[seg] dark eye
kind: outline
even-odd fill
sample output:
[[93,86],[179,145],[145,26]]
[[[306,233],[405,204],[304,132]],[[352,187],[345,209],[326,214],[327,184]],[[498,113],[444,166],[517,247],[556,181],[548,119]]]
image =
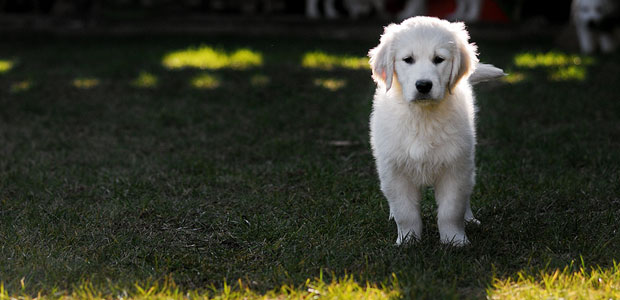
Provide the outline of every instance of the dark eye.
[[437,56],[433,59],[433,63],[435,64],[439,64],[442,63],[445,59],[439,56]]
[[414,60],[413,57],[409,56],[404,58],[403,57],[403,61],[408,64],[413,64]]

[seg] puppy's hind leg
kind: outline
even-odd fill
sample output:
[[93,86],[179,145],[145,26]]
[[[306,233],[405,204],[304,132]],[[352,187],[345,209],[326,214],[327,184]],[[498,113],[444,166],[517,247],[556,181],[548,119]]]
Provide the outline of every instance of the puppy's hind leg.
[[465,186],[469,186],[469,188],[464,190],[468,192],[464,195],[466,203],[465,208],[465,213],[464,217],[465,223],[475,224],[476,225],[480,225],[480,220],[476,219],[472,211],[471,206],[471,195],[473,188],[475,184],[475,172],[473,168],[468,173],[469,176],[467,177],[468,181],[465,185]]
[[407,176],[389,168],[389,170],[379,167],[379,172],[381,184],[381,189],[388,201],[390,209],[390,218],[394,219],[397,225],[398,235],[396,242],[397,245],[410,241],[420,240],[422,232],[422,222],[419,209],[419,204],[421,196],[419,188],[412,183]]
[[465,214],[465,222],[468,223],[479,225],[480,223],[480,221],[474,217],[471,207],[470,201],[470,197],[467,197],[467,200]]

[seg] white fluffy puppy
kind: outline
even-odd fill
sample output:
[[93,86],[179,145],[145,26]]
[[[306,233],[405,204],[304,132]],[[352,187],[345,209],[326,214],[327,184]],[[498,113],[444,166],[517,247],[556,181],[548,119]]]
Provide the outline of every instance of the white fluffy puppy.
[[422,230],[420,211],[421,190],[427,186],[434,186],[436,200],[438,204],[438,225],[441,242],[462,245],[469,243],[464,229],[466,221],[476,221],[471,210],[469,200],[475,180],[474,159],[475,137],[475,108],[471,85],[468,79],[478,65],[481,72],[471,78],[478,82],[504,75],[503,71],[492,66],[479,64],[476,55],[476,47],[468,42],[469,37],[463,23],[454,23],[429,17],[413,17],[399,24],[392,24],[386,27],[377,47],[369,51],[373,77],[377,83],[370,123],[370,140],[381,184],[381,189],[390,204],[390,215],[396,222],[398,230],[397,245],[411,239],[420,239]]

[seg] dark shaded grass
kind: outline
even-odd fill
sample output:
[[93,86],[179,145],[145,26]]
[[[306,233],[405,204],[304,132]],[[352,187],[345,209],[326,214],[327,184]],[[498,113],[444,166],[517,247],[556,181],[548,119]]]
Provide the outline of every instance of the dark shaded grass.
[[[9,291],[19,291],[22,277],[30,293],[69,288],[86,280],[102,286],[110,282],[129,286],[138,281],[171,277],[184,289],[204,288],[242,279],[253,289],[264,291],[284,284],[301,285],[308,277],[354,275],[360,282],[389,283],[394,273],[404,294],[437,298],[481,297],[493,278],[507,278],[519,271],[561,268],[582,257],[588,266],[610,266],[618,256],[620,130],[615,76],[620,68],[618,56],[597,57],[584,81],[551,82],[546,69],[520,70],[512,61],[516,53],[549,49],[544,43],[528,41],[511,43],[480,41],[481,60],[527,74],[523,81],[513,84],[493,83],[477,87],[479,142],[477,153],[478,178],[472,202],[481,225],[466,228],[473,245],[459,250],[439,245],[434,213],[435,208],[430,191],[424,201],[424,239],[414,246],[394,247],[395,226],[388,218],[388,207],[380,192],[367,139],[370,103],[374,89],[369,70],[313,70],[300,67],[302,53],[314,50],[362,57],[374,42],[274,38],[165,36],[113,37],[64,37],[20,36],[0,45],[0,59],[16,59],[16,67],[0,77],[0,279]],[[204,44],[231,51],[244,46],[264,54],[264,66],[245,70],[165,70],[160,59],[168,52]],[[199,91],[189,85],[190,78],[205,71],[221,79],[219,88]],[[159,78],[157,88],[141,90],[130,83],[141,71],[151,72]],[[344,78],[347,86],[334,92],[313,85],[316,78]],[[80,90],[70,85],[75,77],[96,77],[101,83],[92,89]],[[12,83],[30,79],[34,86],[25,92],[10,92]],[[265,86],[252,86],[249,79],[259,73],[271,81]],[[346,140],[345,147],[333,142]]]

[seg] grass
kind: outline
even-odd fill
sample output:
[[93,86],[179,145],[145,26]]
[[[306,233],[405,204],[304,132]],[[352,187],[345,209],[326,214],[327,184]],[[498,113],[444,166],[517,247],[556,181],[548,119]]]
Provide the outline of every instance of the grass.
[[518,272],[517,279],[497,280],[493,285],[493,289],[489,290],[489,299],[616,299],[620,298],[620,268],[615,262],[611,269],[603,269],[599,268],[590,270],[582,266],[578,271],[573,271],[573,265],[567,266],[562,270],[556,269],[549,272],[541,272],[536,277],[526,273]]
[[190,67],[204,69],[217,69],[224,68],[243,69],[262,65],[262,55],[251,50],[247,49],[237,49],[233,54],[228,54],[223,51],[214,49],[208,46],[202,46],[198,48],[191,48],[184,50],[178,50],[167,54],[163,59],[163,64],[166,68],[171,69],[185,68]]
[[9,60],[3,60],[5,59],[1,60],[0,61],[0,74],[7,72],[12,68],[14,64],[13,62]]
[[343,278],[327,283],[320,278],[306,280],[302,288],[297,286],[285,285],[264,293],[254,291],[239,280],[231,286],[225,282],[221,288],[211,287],[201,290],[184,291],[170,277],[159,281],[140,284],[136,283],[131,287],[125,287],[113,285],[108,285],[105,290],[95,287],[91,282],[84,282],[74,287],[70,292],[53,290],[48,294],[37,293],[35,297],[23,292],[27,287],[22,283],[22,294],[10,294],[0,283],[0,299],[56,299],[108,299],[112,298],[123,299],[164,299],[168,300],[205,299],[221,300],[228,299],[262,300],[275,299],[352,299],[367,299],[371,300],[386,299],[394,299],[400,296],[398,292],[393,287],[377,286],[369,284],[363,285],[358,284],[350,275]]
[[335,68],[358,69],[369,69],[369,60],[366,56],[358,57],[359,56],[341,55],[330,54],[320,51],[306,52],[302,58],[302,67],[327,70],[331,70]]
[[575,80],[583,81],[586,77],[586,67],[594,62],[592,57],[584,57],[574,54],[571,55],[559,52],[550,51],[546,53],[538,53],[534,54],[530,53],[524,53],[516,55],[514,61],[515,66],[525,68],[531,68],[544,67],[549,69],[549,79],[554,81]]
[[[368,141],[368,120],[374,88],[368,68],[349,67],[340,60],[361,59],[377,41],[347,41],[294,38],[254,38],[230,36],[176,36],[86,37],[6,36],[0,44],[0,61],[11,63],[0,76],[0,297],[94,298],[217,298],[358,298],[359,293],[385,298],[501,298],[525,290],[530,297],[588,295],[617,298],[620,208],[620,154],[616,73],[620,70],[620,56],[580,57],[583,78],[550,76],[560,69],[575,66],[575,55],[564,53],[570,59],[563,65],[516,65],[519,56],[545,57],[553,48],[544,41],[494,42],[476,38],[483,61],[501,66],[512,75],[506,81],[476,86],[478,101],[477,183],[472,200],[474,211],[483,224],[466,228],[473,245],[459,249],[439,245],[432,192],[423,200],[424,237],[416,246],[394,247],[396,227],[388,218],[388,207],[379,189]],[[225,58],[229,65],[192,65],[194,49],[208,49]],[[308,54],[319,53],[330,64],[313,67],[303,63]],[[187,64],[171,68],[165,59],[176,53],[184,53]],[[260,57],[260,63],[231,63],[237,52],[239,57]]]

